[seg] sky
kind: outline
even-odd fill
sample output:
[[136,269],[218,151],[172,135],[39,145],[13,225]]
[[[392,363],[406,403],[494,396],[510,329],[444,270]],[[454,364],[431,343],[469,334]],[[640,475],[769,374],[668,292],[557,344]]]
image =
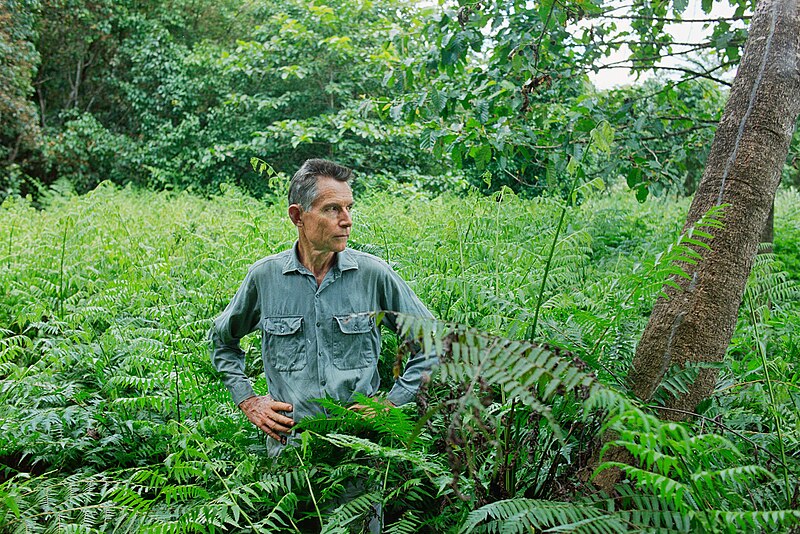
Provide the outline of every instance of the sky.
[[[626,69],[616,68],[602,70],[597,73],[590,72],[589,77],[598,89],[608,89],[622,85],[628,85],[636,83],[636,78]],[[675,42],[698,42],[709,35],[713,28],[703,28],[703,23],[682,22],[667,25],[667,31],[673,35]],[[682,15],[683,19],[704,19],[731,16],[735,9],[720,2],[715,2],[711,14],[706,14],[702,11],[700,0],[689,0],[688,7]],[[627,47],[623,46],[620,50],[604,60],[603,65],[624,60],[628,57]],[[679,57],[665,59],[660,65],[669,66],[687,65],[686,60]],[[630,27],[627,21],[617,20],[618,28]],[[736,70],[732,70],[722,78],[732,80]],[[669,77],[679,78],[682,73],[665,73]],[[653,76],[652,73],[640,76],[640,81]],[[674,51],[679,51],[686,48],[675,46]]]

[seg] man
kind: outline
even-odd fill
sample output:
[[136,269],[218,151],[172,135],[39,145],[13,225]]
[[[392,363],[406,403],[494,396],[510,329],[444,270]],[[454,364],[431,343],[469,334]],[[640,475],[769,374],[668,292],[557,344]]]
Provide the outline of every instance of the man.
[[[370,396],[377,394],[380,381],[377,366],[380,349],[380,328],[371,312],[388,311],[433,318],[430,313],[400,277],[381,259],[346,247],[352,224],[351,213],[353,198],[350,186],[351,171],[335,163],[319,159],[309,159],[295,174],[290,184],[288,214],[298,233],[298,239],[292,249],[262,259],[251,266],[238,291],[221,315],[215,319],[211,332],[214,348],[212,359],[233,399],[250,421],[273,439],[268,441],[270,454],[279,454],[296,421],[322,411],[314,399],[328,396],[345,403],[352,402],[355,392]],[[257,328],[262,332],[262,357],[270,395],[256,396],[245,374],[244,354],[238,340]],[[413,400],[423,375],[435,362],[435,358],[416,353],[410,359],[403,374],[394,384],[386,399],[387,404],[394,406]],[[393,314],[386,314],[383,320],[392,329],[396,328]]]

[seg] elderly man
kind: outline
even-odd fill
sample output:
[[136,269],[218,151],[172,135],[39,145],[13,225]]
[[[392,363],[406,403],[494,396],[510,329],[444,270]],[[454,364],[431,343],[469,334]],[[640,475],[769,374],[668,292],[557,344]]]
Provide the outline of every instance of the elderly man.
[[[250,421],[273,439],[268,441],[270,454],[279,454],[296,421],[322,411],[314,399],[328,396],[346,403],[353,402],[354,394],[376,395],[380,382],[377,366],[380,349],[380,328],[371,312],[388,311],[426,317],[433,317],[403,280],[382,259],[346,247],[352,224],[353,197],[350,186],[351,170],[330,161],[313,159],[305,162],[290,181],[288,215],[299,233],[294,248],[262,259],[251,266],[238,291],[221,315],[215,319],[210,335],[214,346],[212,359],[233,399]],[[269,392],[266,396],[256,396],[245,374],[244,354],[238,340],[259,327],[262,335],[262,356]],[[394,384],[385,400],[393,407],[413,400],[423,373],[428,371],[435,360],[419,353],[410,358],[402,375]],[[382,320],[392,329],[396,329],[393,314],[386,314]]]

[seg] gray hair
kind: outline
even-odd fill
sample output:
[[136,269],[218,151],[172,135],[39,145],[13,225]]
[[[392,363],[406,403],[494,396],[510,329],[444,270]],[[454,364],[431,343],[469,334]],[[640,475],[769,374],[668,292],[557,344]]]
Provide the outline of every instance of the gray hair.
[[288,195],[289,205],[298,204],[306,211],[310,210],[313,203],[317,197],[317,180],[321,177],[330,177],[342,182],[349,182],[352,178],[350,169],[331,161],[322,159],[307,159],[293,177],[290,183]]

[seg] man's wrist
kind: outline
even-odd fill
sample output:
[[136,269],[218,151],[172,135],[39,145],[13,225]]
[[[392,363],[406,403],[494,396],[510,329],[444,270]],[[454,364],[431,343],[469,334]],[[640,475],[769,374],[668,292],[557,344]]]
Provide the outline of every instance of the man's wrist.
[[251,395],[240,401],[237,405],[237,407],[243,410],[245,406],[249,404],[251,400],[255,398],[255,395]]
[[258,398],[262,398],[270,402],[274,402],[273,397],[269,394],[261,396],[253,394],[239,402],[237,406],[241,409],[243,408],[243,405],[248,404],[254,399]]
[[232,385],[228,385],[229,392],[234,403],[238,406],[240,403],[248,398],[255,396],[255,393],[249,381],[245,379],[237,382]]

